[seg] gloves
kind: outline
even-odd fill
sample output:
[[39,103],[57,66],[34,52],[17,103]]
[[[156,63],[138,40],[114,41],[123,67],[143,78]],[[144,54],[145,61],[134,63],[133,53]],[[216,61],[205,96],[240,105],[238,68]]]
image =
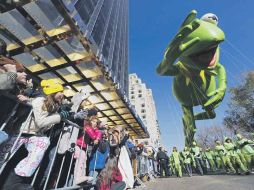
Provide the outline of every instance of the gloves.
[[62,120],[63,119],[67,119],[70,115],[70,113],[68,111],[62,110],[59,112],[59,114]]
[[82,110],[74,114],[74,118],[75,120],[79,120],[86,119],[88,115],[88,110]]
[[214,108],[218,107],[218,106],[222,101],[224,97],[225,93],[225,90],[223,89],[218,89],[209,94],[207,95],[211,98],[204,104],[204,108],[205,107],[213,106],[211,107]]

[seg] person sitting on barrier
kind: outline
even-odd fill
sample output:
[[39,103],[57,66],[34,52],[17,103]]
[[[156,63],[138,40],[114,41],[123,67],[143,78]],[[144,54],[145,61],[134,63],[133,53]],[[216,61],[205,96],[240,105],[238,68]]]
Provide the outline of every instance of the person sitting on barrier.
[[121,173],[118,167],[118,158],[113,156],[108,158],[105,168],[103,169],[98,177],[98,179],[96,185],[97,189],[100,190],[124,190],[126,186],[126,184],[123,180],[122,174]]
[[[43,92],[48,96],[35,98],[32,102],[32,107],[33,113],[29,119],[30,119],[27,126],[25,126],[24,130],[21,129],[21,133],[26,134],[27,137],[23,137],[19,138],[17,148],[18,148],[25,143],[28,153],[27,157],[20,161],[17,165],[14,170],[9,176],[4,187],[6,190],[13,189],[17,186],[23,185],[21,184],[16,184],[15,181],[22,181],[22,177],[31,177],[37,168],[41,161],[43,157],[45,152],[50,144],[49,137],[45,136],[45,132],[49,129],[55,124],[60,123],[61,120],[68,117],[69,113],[66,111],[62,110],[58,113],[61,104],[64,96],[63,93],[63,86],[53,79],[44,80],[40,83],[43,89]],[[29,185],[24,183],[24,189],[34,189]],[[16,186],[12,186],[14,183]]]

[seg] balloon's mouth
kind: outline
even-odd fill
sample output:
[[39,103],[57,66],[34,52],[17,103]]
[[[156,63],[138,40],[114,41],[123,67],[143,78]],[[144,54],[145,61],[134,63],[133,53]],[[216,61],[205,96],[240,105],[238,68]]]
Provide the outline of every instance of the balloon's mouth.
[[216,52],[218,45],[214,45],[216,46],[212,46],[212,47],[205,51],[203,51],[199,53],[197,53],[191,56],[191,57],[196,64],[198,64],[198,66],[205,68],[209,67],[213,67],[214,66],[216,62],[217,56]]

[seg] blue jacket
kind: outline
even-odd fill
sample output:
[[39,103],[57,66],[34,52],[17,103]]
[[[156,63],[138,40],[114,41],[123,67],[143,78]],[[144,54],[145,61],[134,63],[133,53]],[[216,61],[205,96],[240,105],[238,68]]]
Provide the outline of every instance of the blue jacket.
[[[107,148],[105,152],[103,153],[99,151],[99,149],[92,154],[91,157],[89,164],[89,171],[93,171],[94,169],[98,170],[96,169],[103,169],[105,166],[105,164],[109,154],[110,148],[108,145]],[[97,155],[97,161],[96,158],[96,153]],[[96,166],[95,164],[96,161]]]

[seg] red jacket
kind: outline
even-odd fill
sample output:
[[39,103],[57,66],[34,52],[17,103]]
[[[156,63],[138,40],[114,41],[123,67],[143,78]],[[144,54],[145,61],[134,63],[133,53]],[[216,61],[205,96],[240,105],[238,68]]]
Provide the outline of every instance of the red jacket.
[[106,184],[108,183],[104,181],[103,184],[99,189],[100,190],[110,190],[111,186],[114,184],[123,180],[122,176],[119,169],[115,170],[112,172],[111,184]]
[[[100,140],[102,138],[102,134],[98,128],[97,127],[93,128],[89,123],[85,123],[84,126],[83,131],[84,129],[85,135],[88,135],[93,141],[97,139]],[[82,140],[83,142],[83,146],[81,147],[86,148],[86,144],[84,140],[83,136],[82,136],[78,138],[76,142],[76,144],[80,146],[82,145]]]

